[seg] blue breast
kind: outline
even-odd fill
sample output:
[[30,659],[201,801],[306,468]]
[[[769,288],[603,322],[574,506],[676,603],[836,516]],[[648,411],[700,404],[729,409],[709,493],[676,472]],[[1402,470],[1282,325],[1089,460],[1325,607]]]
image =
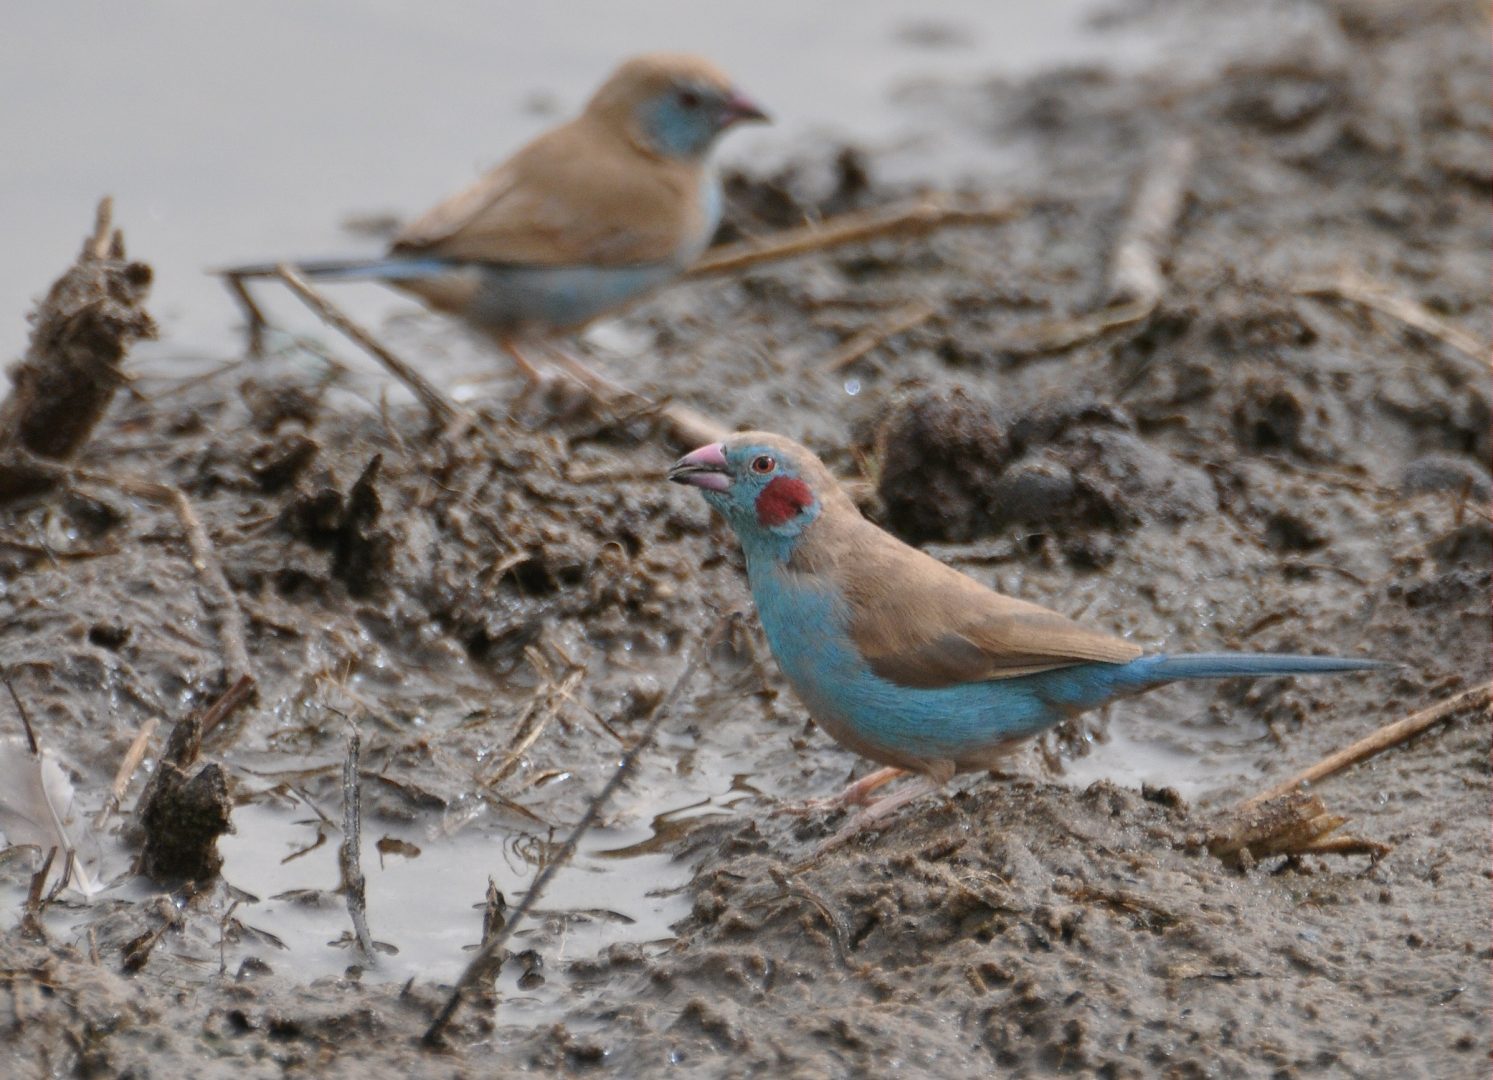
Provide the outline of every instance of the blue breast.
[[620,267],[544,267],[492,264],[479,266],[480,285],[464,315],[468,320],[491,330],[506,333],[541,332],[576,328],[649,292],[678,275],[679,267],[673,262]]
[[748,559],[752,590],[767,638],[780,667],[813,716],[834,735],[839,727],[869,751],[877,749],[891,758],[944,759],[974,765],[1001,745],[1037,734],[1065,718],[1098,705],[1130,688],[1129,665],[1084,664],[1022,677],[928,689],[901,687],[875,675],[856,651],[848,632],[848,615],[842,601],[830,591],[774,564]]
[[573,266],[547,267],[501,264],[480,264],[475,268],[481,283],[464,315],[470,321],[497,333],[519,335],[528,332],[542,333],[577,328],[610,311],[622,307],[674,279],[699,256],[713,236],[721,216],[722,197],[718,177],[707,169],[701,179],[702,225],[683,240],[674,259],[622,267]]

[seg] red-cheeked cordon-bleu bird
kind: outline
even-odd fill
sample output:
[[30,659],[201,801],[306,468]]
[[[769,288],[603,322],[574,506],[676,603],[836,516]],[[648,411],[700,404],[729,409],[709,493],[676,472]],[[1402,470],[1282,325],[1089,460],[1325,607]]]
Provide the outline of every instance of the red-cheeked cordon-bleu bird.
[[[960,771],[992,769],[1015,745],[1083,711],[1178,680],[1322,674],[1389,667],[1370,659],[1274,654],[1148,654],[1129,640],[1084,625],[1032,603],[997,593],[923,552],[908,546],[863,517],[823,463],[804,446],[766,432],[743,432],[685,455],[670,469],[668,479],[698,488],[734,529],[745,554],[751,593],[774,658],[815,721],[840,744],[886,767],[851,785],[836,801],[864,806],[823,848],[833,846],[916,797],[938,789]],[[917,780],[873,801],[871,792],[903,771],[917,774]]]
[[[549,347],[553,336],[573,331],[674,279],[702,253],[719,225],[722,207],[721,184],[708,156],[719,135],[742,122],[767,120],[766,114],[710,62],[689,54],[643,54],[623,63],[595,93],[578,117],[543,133],[469,187],[433,207],[399,232],[385,256],[291,263],[303,277],[384,283],[415,295],[433,309],[458,316],[498,344],[530,379],[540,374],[522,351],[529,344],[567,361]],[[224,276],[243,278],[274,273],[273,265],[225,269]]]

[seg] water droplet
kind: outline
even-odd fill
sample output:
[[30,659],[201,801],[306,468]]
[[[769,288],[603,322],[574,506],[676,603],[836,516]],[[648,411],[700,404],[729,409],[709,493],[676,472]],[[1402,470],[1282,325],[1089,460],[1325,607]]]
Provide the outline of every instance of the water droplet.
[[861,382],[857,379],[850,379],[845,382],[844,389],[847,395],[852,396],[858,395],[861,389]]

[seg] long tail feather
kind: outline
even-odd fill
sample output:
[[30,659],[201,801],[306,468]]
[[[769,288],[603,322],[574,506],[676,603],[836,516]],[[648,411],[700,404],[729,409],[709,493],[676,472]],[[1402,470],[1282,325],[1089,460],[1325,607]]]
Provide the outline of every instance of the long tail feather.
[[1157,683],[1185,679],[1303,675],[1383,669],[1396,666],[1388,662],[1370,659],[1282,654],[1215,653],[1211,654],[1163,655],[1143,657],[1131,664],[1143,680]]
[[[327,280],[355,281],[360,280],[388,281],[393,282],[426,278],[448,271],[451,263],[443,259],[400,256],[384,256],[368,258],[304,260],[286,261],[287,265],[303,277]],[[278,264],[263,263],[229,267],[214,272],[221,276],[235,278],[269,277],[275,275]]]

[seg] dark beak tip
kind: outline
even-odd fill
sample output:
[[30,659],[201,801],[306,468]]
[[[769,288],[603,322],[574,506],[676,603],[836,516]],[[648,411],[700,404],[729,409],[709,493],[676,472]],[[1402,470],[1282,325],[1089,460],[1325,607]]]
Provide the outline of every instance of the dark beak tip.
[[772,123],[770,115],[753,100],[740,93],[736,93],[726,102],[724,118],[727,126],[745,122]]

